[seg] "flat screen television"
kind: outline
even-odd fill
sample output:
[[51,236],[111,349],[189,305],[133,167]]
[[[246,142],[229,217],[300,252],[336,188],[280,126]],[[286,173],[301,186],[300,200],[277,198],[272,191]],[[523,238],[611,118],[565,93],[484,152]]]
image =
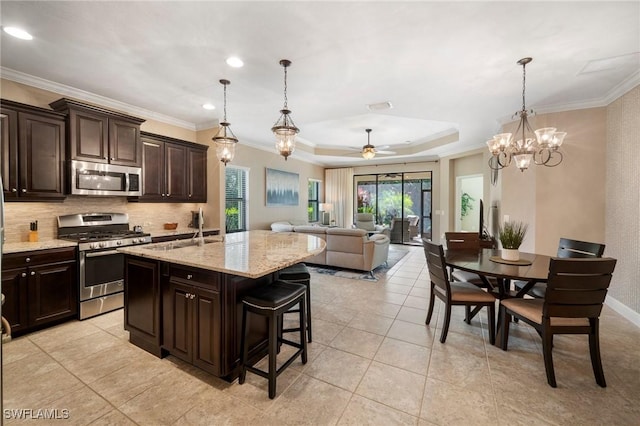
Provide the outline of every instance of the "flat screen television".
[[481,240],[485,239],[484,224],[484,208],[482,199],[480,199],[479,206],[479,211],[480,209],[479,216],[479,225],[478,229],[479,235],[480,240]]

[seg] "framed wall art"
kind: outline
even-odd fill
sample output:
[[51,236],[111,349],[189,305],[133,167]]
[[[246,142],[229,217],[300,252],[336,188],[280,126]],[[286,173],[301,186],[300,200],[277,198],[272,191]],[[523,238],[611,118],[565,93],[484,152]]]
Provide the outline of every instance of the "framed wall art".
[[299,206],[299,174],[274,169],[266,168],[266,206]]

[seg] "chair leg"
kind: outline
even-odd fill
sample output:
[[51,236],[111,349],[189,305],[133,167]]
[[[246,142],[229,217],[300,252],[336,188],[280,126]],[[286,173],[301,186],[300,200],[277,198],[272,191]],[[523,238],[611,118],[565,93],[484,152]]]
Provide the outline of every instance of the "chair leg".
[[307,320],[306,316],[308,307],[304,305],[307,303],[305,298],[301,298],[300,303],[300,312],[299,316],[300,332],[300,343],[302,346],[302,352],[301,356],[303,365],[307,363],[307,349],[306,332]]
[[549,329],[549,325],[547,323],[543,332],[543,339],[542,337],[543,349],[544,361],[545,367],[548,383],[551,387],[557,387],[553,363],[552,352],[552,346],[553,336]]
[[495,304],[493,303],[489,305],[488,306],[488,319],[489,337],[490,343],[491,345],[495,345]]
[[312,342],[312,329],[311,308],[310,283],[310,281],[308,287],[307,285],[306,300],[306,308],[307,326],[308,342]]
[[468,324],[470,324],[471,320],[471,306],[469,305],[465,305],[465,317],[464,321]]
[[499,323],[501,346],[501,350],[507,351],[508,347],[508,342],[509,326],[511,319],[511,315],[508,314],[506,309],[501,305],[499,309]]
[[451,306],[448,302],[445,305],[445,315],[443,327],[440,340],[441,343],[445,343],[447,335],[450,322],[451,312]]
[[268,358],[268,393],[270,399],[274,399],[276,394],[277,364],[278,341],[277,326],[277,316],[273,313],[268,320],[269,339]]
[[428,326],[432,317],[432,315],[434,307],[435,298],[434,289],[434,285],[432,284],[431,283],[430,299],[427,317],[425,322]]
[[591,361],[593,369],[597,384],[602,387],[606,387],[606,383],[605,379],[602,365],[601,361],[599,343],[599,321],[596,317],[595,319],[590,319],[591,325],[591,331],[589,335],[589,342]]
[[247,310],[243,305],[243,311],[241,325],[242,334],[241,339],[241,346],[240,350],[241,358],[241,368],[239,378],[239,384],[244,384],[246,377],[246,366],[248,351],[248,346],[246,342],[247,338]]

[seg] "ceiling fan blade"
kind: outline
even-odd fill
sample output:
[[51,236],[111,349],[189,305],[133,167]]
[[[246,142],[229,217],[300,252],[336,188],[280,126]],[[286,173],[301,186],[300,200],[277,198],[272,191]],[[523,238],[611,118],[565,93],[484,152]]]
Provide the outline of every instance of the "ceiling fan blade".
[[393,155],[397,153],[393,151],[379,150],[376,149],[376,154],[389,155]]

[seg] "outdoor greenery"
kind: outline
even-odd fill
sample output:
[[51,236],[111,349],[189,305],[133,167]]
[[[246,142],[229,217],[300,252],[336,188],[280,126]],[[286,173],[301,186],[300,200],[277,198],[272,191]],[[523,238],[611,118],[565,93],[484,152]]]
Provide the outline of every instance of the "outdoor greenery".
[[473,208],[473,204],[472,202],[476,200],[467,193],[466,192],[462,194],[461,199],[461,218],[463,218],[468,215]]
[[499,238],[504,249],[518,249],[522,243],[526,234],[529,225],[516,221],[506,221],[503,225],[499,227]]
[[237,207],[226,207],[225,210],[226,219],[225,221],[226,231],[227,233],[239,230],[239,211]]

